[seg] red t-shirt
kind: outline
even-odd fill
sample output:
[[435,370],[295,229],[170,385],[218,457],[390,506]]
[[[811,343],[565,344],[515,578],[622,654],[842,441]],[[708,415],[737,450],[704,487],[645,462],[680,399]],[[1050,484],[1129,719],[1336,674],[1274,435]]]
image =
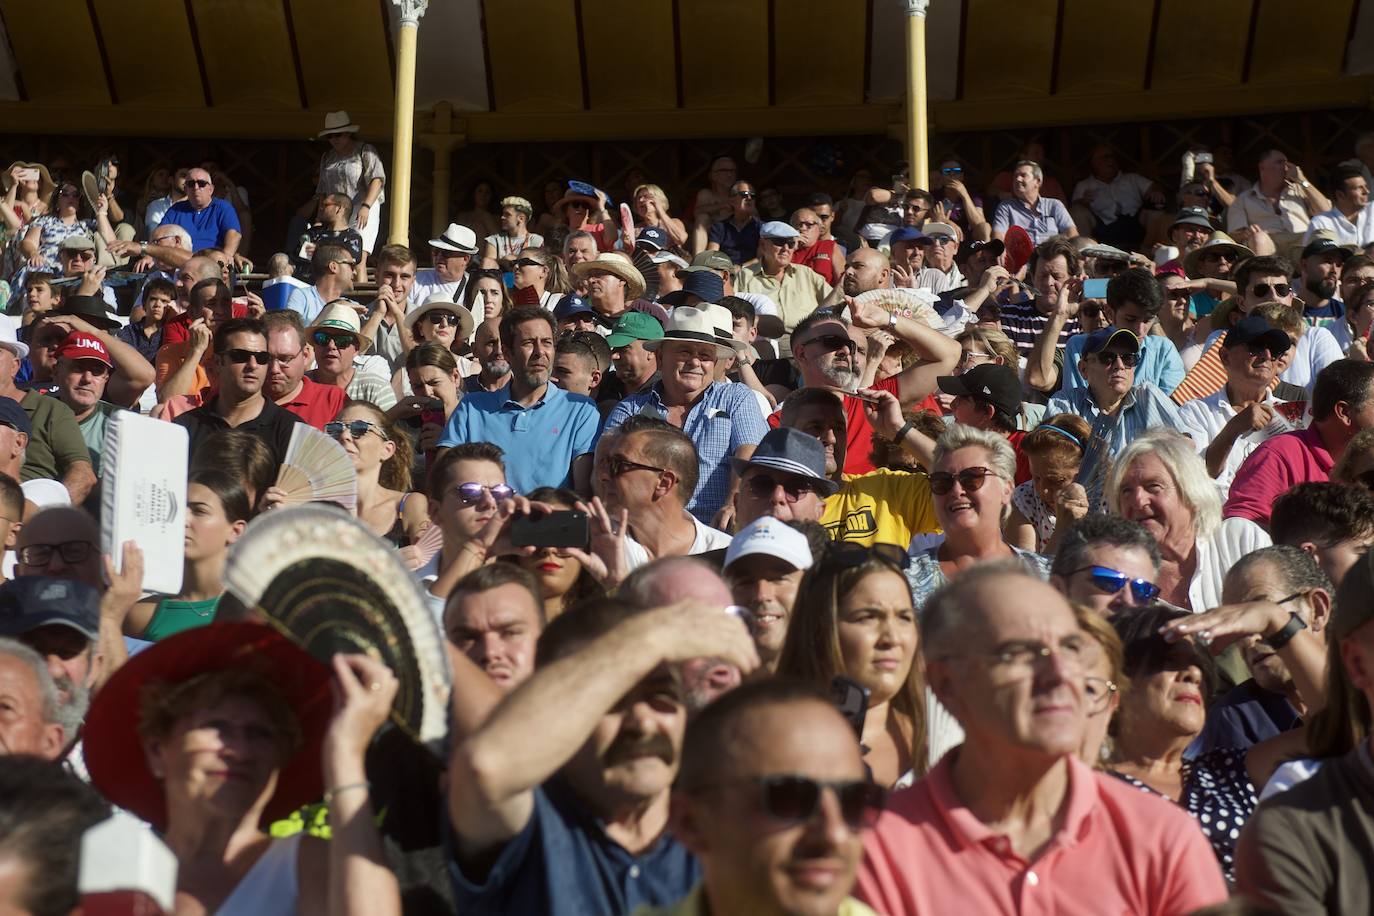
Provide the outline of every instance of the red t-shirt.
[[1016,462],[1015,483],[1019,485],[1031,479],[1031,472],[1029,466],[1028,458],[1022,450],[1021,446],[1024,439],[1028,434],[1028,430],[1016,430],[1006,435],[1016,454]]
[[[864,400],[846,395],[843,400],[847,426],[847,439],[846,456],[843,474],[864,474],[876,470],[871,460],[873,430],[864,410]],[[871,387],[876,390],[887,391],[900,398],[898,377],[894,376],[874,383]],[[939,414],[940,409],[932,394],[916,405],[916,411],[929,410]],[[775,412],[766,419],[772,428],[780,427],[780,412]]]
[[814,246],[797,250],[793,256],[793,263],[809,267],[823,278],[832,287],[837,285],[837,280],[833,258],[836,248],[836,242],[832,239],[821,239]]
[[309,425],[322,430],[324,425],[337,417],[347,396],[345,390],[336,386],[316,383],[307,378],[302,378],[302,387],[293,399],[287,402],[278,402],[280,406],[292,412]]

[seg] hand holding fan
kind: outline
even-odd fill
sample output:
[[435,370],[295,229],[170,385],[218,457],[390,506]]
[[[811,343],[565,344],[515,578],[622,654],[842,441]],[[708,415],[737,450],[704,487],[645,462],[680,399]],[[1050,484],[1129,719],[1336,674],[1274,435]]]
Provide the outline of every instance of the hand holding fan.
[[937,298],[931,291],[920,289],[878,288],[861,294],[853,299],[856,305],[866,306],[876,304],[889,313],[920,321],[935,329],[942,329],[945,323],[934,310],[933,303]]
[[275,486],[287,494],[280,504],[285,506],[302,505],[311,502],[333,502],[353,512],[357,507],[357,476],[352,459],[338,442],[323,432],[305,423],[297,423],[294,428],[285,459],[281,466]]

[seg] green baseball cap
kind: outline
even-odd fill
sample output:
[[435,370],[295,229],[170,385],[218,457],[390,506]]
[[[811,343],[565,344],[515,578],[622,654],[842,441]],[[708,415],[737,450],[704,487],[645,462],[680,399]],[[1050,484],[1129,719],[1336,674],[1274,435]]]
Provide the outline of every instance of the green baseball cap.
[[619,317],[613,327],[611,333],[606,339],[606,343],[613,349],[626,346],[636,340],[659,340],[664,338],[664,330],[659,321],[651,315],[640,311],[630,310]]
[[705,250],[694,256],[691,262],[691,268],[707,268],[713,270],[732,270],[734,265],[729,256],[720,250]]

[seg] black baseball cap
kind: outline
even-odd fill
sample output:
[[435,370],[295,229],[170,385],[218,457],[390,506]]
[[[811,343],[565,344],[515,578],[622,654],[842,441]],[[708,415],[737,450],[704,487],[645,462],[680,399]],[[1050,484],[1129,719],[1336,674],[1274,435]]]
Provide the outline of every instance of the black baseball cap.
[[1227,332],[1222,345],[1225,348],[1258,344],[1265,346],[1273,355],[1278,356],[1286,352],[1293,344],[1285,331],[1275,327],[1264,317],[1256,315],[1249,315],[1242,318]]
[[959,375],[937,377],[937,385],[943,393],[958,396],[966,396],[991,405],[998,411],[1010,418],[1017,416],[1023,401],[1023,390],[1016,371],[1009,366],[994,364],[980,364]]
[[1301,258],[1305,259],[1330,253],[1338,255],[1342,263],[1352,255],[1351,250],[1338,244],[1333,240],[1323,237],[1317,237],[1307,244],[1302,251]]
[[79,581],[43,576],[19,576],[0,585],[0,635],[14,637],[47,625],[62,625],[77,631],[90,640],[98,638],[100,595],[93,587]]

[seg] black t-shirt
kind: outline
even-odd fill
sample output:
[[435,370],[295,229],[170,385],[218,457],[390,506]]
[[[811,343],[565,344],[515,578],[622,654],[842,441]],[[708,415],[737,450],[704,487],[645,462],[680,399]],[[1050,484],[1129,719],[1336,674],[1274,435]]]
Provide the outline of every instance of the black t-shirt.
[[218,411],[218,399],[201,407],[178,416],[174,422],[186,428],[190,437],[189,450],[192,461],[201,444],[209,437],[222,430],[233,429],[254,434],[264,441],[273,454],[274,461],[280,465],[285,459],[294,425],[301,421],[297,415],[265,399],[259,416],[232,428]]

